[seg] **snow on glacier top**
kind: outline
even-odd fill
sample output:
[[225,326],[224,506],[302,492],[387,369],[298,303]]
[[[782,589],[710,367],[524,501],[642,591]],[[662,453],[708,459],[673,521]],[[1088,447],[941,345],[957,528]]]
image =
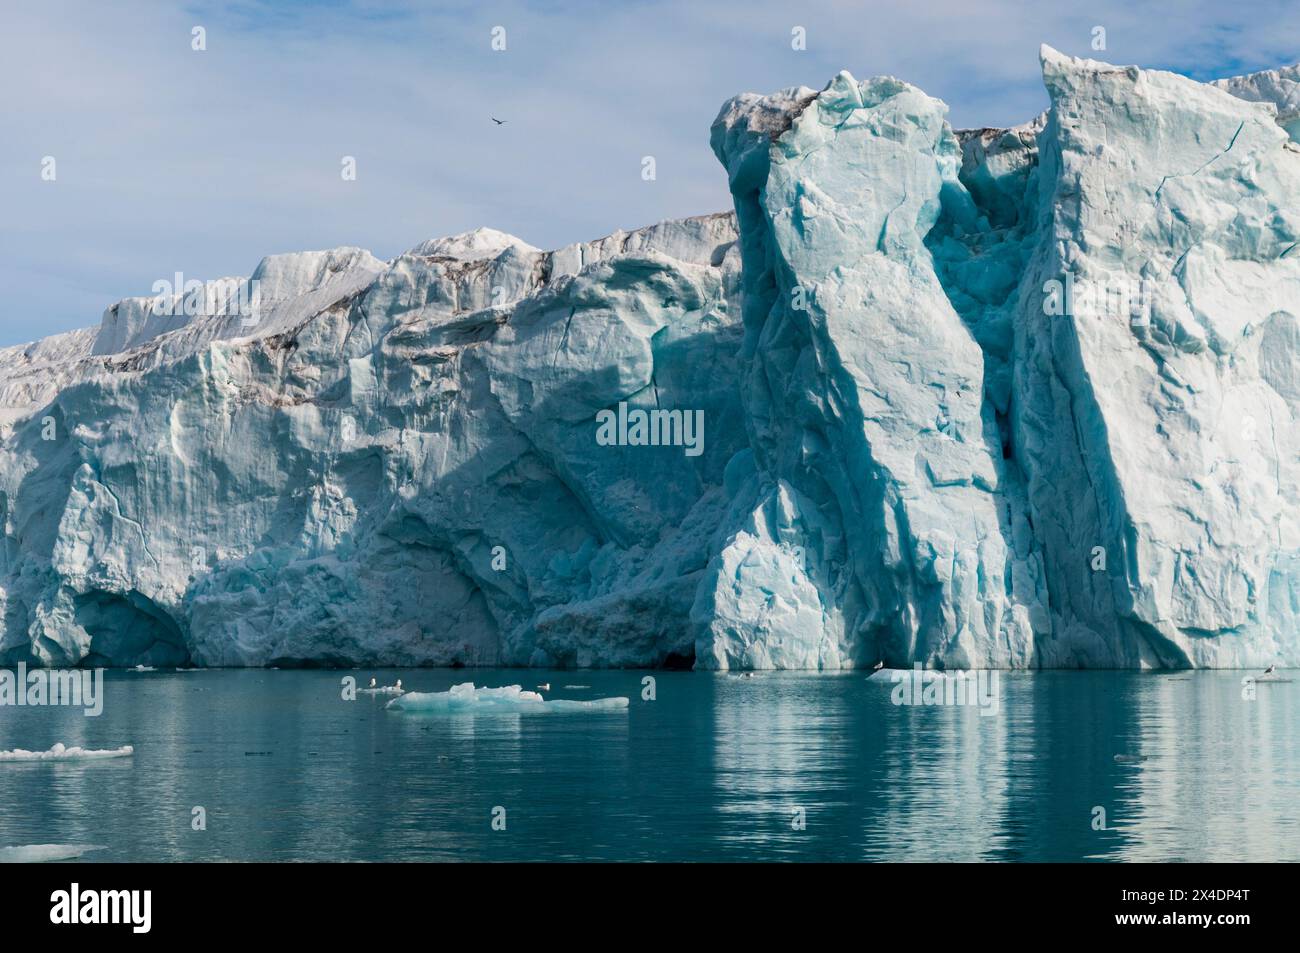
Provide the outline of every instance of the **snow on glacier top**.
[[473,230],[455,235],[427,240],[411,249],[407,254],[430,257],[445,257],[468,261],[482,260],[496,257],[508,248],[515,248],[524,253],[540,254],[541,250],[508,233],[486,227],[480,227]]

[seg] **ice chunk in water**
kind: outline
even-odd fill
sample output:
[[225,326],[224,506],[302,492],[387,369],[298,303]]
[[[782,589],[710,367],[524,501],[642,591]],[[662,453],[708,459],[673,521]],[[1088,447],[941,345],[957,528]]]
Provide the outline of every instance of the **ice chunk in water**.
[[584,701],[576,700],[546,700],[538,692],[523,690],[518,684],[496,688],[476,688],[472,682],[455,685],[449,691],[429,693],[411,692],[390,702],[387,707],[396,710],[414,712],[553,712],[625,710],[628,706],[628,697],[611,697]]
[[97,845],[41,844],[34,845],[21,845],[0,848],[0,863],[38,863],[68,860],[77,858],[90,851],[103,849]]
[[86,760],[103,759],[129,756],[133,754],[133,746],[127,745],[119,748],[98,750],[82,748],[78,746],[68,747],[61,743],[57,743],[47,751],[30,751],[23,749],[0,751],[0,762],[16,762]]

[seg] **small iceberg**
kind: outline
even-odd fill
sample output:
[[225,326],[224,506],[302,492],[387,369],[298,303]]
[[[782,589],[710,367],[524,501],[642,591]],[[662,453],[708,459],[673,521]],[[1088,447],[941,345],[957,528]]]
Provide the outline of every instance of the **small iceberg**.
[[883,682],[890,683],[894,681],[895,674],[910,675],[910,670],[886,668],[883,667],[876,670],[866,678],[868,682]]
[[456,685],[446,692],[423,693],[411,692],[389,702],[387,708],[400,711],[440,713],[445,712],[561,712],[626,710],[629,704],[628,697],[613,697],[590,700],[545,700],[538,692],[523,690],[519,684],[497,688],[477,687],[471,682]]
[[133,754],[133,746],[129,745],[114,749],[95,750],[75,746],[70,748],[61,743],[56,743],[50,750],[38,752],[21,749],[0,752],[0,762],[26,762],[94,760],[129,756]]
[[140,673],[152,672],[156,671],[156,668],[152,666],[147,666],[143,664],[139,664],[127,670],[130,671]]
[[0,848],[0,864],[9,863],[42,863],[76,859],[88,852],[103,849],[100,845],[38,844],[4,847]]
[[960,677],[969,677],[975,673],[962,670],[952,671],[919,668],[905,669],[886,668],[882,667],[867,677],[867,681],[874,682],[896,683],[907,677],[915,677],[929,681],[944,679],[952,680]]

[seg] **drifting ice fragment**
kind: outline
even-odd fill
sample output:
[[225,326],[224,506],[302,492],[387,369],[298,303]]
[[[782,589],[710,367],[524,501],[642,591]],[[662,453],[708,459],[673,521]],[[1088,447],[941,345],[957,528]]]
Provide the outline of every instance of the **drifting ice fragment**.
[[455,685],[447,692],[422,693],[412,692],[390,702],[387,707],[395,710],[415,712],[458,712],[462,711],[515,712],[539,712],[602,711],[625,710],[629,705],[628,697],[611,697],[587,701],[571,700],[546,700],[536,692],[523,690],[519,684],[497,688],[476,688],[472,682]]
[[896,683],[907,677],[914,677],[926,681],[932,681],[942,679],[955,679],[959,673],[964,676],[972,673],[962,671],[958,672],[930,669],[905,669],[883,668],[874,672],[866,679],[871,682]]
[[68,860],[77,858],[90,851],[101,850],[102,846],[94,845],[38,844],[36,845],[22,845],[0,848],[0,863],[38,863]]
[[112,758],[129,756],[133,754],[133,746],[129,745],[114,749],[95,750],[74,746],[70,748],[61,743],[56,743],[50,750],[41,752],[18,749],[7,751],[0,751],[0,762],[60,761],[69,760],[90,760]]

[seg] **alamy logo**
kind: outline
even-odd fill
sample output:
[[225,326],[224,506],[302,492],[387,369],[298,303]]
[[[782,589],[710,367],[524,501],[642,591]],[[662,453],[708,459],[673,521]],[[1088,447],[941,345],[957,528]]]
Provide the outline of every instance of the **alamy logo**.
[[136,934],[148,933],[151,928],[151,890],[81,890],[79,884],[74,881],[68,890],[54,891],[51,895],[50,922],[57,925],[89,924],[93,925],[116,924],[129,924]]
[[1155,293],[1155,283],[1149,279],[1124,276],[1108,276],[1102,281],[1088,281],[1067,272],[1062,279],[1051,278],[1043,284],[1043,312],[1049,316],[1072,316],[1126,320],[1136,329],[1150,326]]
[[103,710],[103,669],[34,669],[29,672],[25,663],[19,663],[16,672],[0,668],[0,706],[54,706],[83,707],[85,717],[99,716]]
[[682,446],[687,457],[701,456],[704,448],[704,410],[629,409],[626,401],[620,401],[617,410],[603,409],[596,414],[597,427],[596,441],[599,446]]
[[173,281],[162,279],[153,283],[154,298],[151,310],[155,316],[195,316],[240,315],[242,326],[250,326],[258,323],[261,304],[260,283],[259,279],[218,279],[205,282],[194,279],[186,280],[183,273],[176,272]]
[[895,686],[890,696],[894,705],[939,706],[979,706],[982,717],[996,715],[1000,707],[1000,685],[999,672],[995,670],[945,672],[924,669],[920,663],[915,663],[912,671],[902,670],[892,672],[891,679]]

